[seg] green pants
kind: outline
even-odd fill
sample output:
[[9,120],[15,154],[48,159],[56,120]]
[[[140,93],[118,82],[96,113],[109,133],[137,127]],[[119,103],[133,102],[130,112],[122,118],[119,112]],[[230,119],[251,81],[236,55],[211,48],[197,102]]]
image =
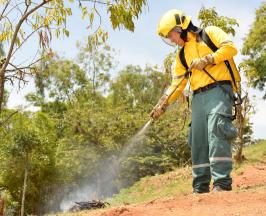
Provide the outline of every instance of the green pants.
[[237,135],[237,131],[232,122],[232,107],[233,103],[232,98],[233,94],[231,86],[226,84],[222,86],[231,94],[231,97],[218,86],[204,92],[199,93],[193,96],[192,103],[192,122],[190,130],[190,134],[189,143],[191,147],[192,160],[193,188],[195,192],[203,193],[204,192],[209,192],[209,188],[211,177],[213,178],[214,186],[219,186],[225,189],[229,190],[231,189],[232,179],[230,175],[232,168],[232,159],[231,142]]

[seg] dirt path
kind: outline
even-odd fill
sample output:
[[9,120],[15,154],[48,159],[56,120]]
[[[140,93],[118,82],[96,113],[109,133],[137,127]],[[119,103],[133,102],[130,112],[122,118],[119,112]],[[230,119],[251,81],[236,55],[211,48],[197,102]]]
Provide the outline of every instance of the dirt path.
[[261,164],[245,168],[244,171],[237,175],[233,175],[234,183],[234,190],[230,192],[224,192],[195,195],[191,194],[183,196],[179,195],[170,199],[158,199],[147,203],[134,205],[129,205],[121,207],[105,210],[98,212],[89,212],[76,215],[89,216],[243,216],[266,216],[266,163],[261,163]]

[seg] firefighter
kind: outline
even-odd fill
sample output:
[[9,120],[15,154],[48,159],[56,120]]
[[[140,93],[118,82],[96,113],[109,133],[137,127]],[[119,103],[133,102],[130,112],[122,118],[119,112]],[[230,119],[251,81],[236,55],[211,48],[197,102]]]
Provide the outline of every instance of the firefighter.
[[233,118],[232,109],[235,102],[235,93],[238,91],[240,79],[239,73],[234,62],[233,58],[237,53],[237,49],[228,36],[222,29],[214,26],[209,26],[204,29],[201,29],[193,25],[190,16],[186,16],[182,11],[174,9],[165,13],[161,18],[158,25],[158,33],[164,41],[171,45],[177,45],[181,48],[177,54],[175,67],[172,73],[172,83],[161,98],[150,114],[151,119],[156,119],[163,114],[167,106],[172,103],[180,96],[188,81],[190,82],[190,87],[193,92],[192,102],[192,119],[188,141],[191,148],[192,161],[193,189],[193,193],[206,193],[210,191],[210,183],[212,177],[213,179],[213,191],[228,191],[232,190],[232,179],[230,175],[232,168],[232,157],[231,142],[237,137],[237,131],[232,122]]

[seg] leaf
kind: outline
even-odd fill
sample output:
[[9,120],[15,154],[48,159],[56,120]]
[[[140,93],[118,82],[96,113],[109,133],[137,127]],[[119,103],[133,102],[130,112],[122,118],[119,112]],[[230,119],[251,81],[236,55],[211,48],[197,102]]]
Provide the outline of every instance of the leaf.
[[94,18],[94,13],[92,13],[94,12],[90,13],[90,25],[92,25]]
[[68,30],[64,28],[63,31],[66,36],[69,37],[69,31]]

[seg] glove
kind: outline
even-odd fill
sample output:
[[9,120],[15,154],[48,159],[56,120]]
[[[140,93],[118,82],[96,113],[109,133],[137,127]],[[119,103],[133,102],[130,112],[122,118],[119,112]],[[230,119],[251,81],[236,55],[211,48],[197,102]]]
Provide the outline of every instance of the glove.
[[157,119],[165,112],[167,105],[168,107],[167,101],[168,97],[167,95],[163,95],[160,99],[156,106],[153,109],[150,114],[150,117],[153,119]]
[[213,58],[212,54],[208,54],[208,55],[201,58],[197,58],[193,60],[191,64],[189,70],[190,68],[190,70],[194,68],[194,69],[201,70],[206,67],[206,66],[214,63],[214,56]]

